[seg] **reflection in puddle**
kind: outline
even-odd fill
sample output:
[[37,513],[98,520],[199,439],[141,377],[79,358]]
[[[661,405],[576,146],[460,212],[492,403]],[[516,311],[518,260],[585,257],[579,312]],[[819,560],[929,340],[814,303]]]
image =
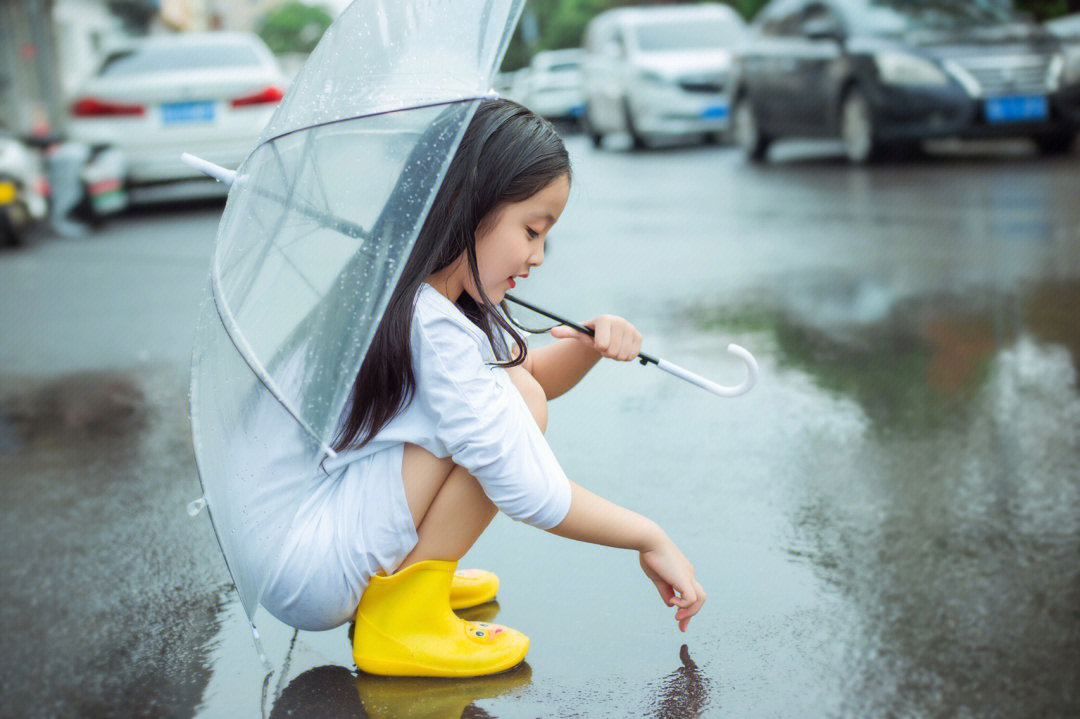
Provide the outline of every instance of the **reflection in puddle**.
[[747,319],[722,309],[698,312],[706,326],[738,327],[741,321],[775,337],[779,364],[789,372],[806,375],[835,402],[819,406],[823,420],[845,407],[867,420],[821,432],[812,416],[798,435],[785,438],[796,461],[787,504],[793,531],[788,552],[793,562],[805,563],[855,610],[862,626],[845,649],[854,676],[841,677],[844,713],[853,716],[1074,716],[1080,699],[1080,563],[1080,396],[1077,391],[1080,341],[1080,282],[1043,280],[1022,291],[892,296],[882,308],[882,293],[834,282],[776,293],[783,300]]
[[197,484],[189,436],[184,378],[172,372],[145,368],[129,372],[86,372],[55,378],[0,377],[0,430],[6,448],[0,452],[0,496],[5,534],[0,547],[0,571],[3,575],[0,622],[15,631],[0,657],[0,696],[22,716],[185,716],[193,713],[210,674],[207,645],[217,629],[221,567],[208,528],[191,522],[182,510]]
[[320,666],[299,674],[281,693],[269,714],[272,719],[280,717],[322,717],[329,719],[352,717],[368,717],[372,719],[458,719],[462,717],[489,717],[488,713],[474,704],[478,700],[507,696],[530,684],[532,672],[528,664],[524,662],[511,670],[491,676],[462,679],[407,677],[382,677],[361,673],[357,674],[340,666]]
[[1043,280],[1020,292],[972,290],[963,295],[943,293],[904,295],[874,280],[830,276],[805,282],[789,278],[781,291],[755,294],[755,309],[696,307],[685,310],[683,319],[698,328],[768,332],[775,336],[781,366],[806,372],[821,388],[854,398],[878,428],[923,431],[951,420],[981,390],[995,356],[1024,336],[1068,349],[1074,369],[1080,368],[1080,282]]
[[680,650],[680,660],[682,665],[662,681],[661,685],[649,714],[659,719],[689,719],[702,716],[709,704],[710,694],[710,680],[703,675],[690,657],[688,647],[685,643]]
[[[269,715],[273,719],[288,717],[316,717],[332,719],[348,717],[368,717],[372,719],[476,719],[500,716],[516,716],[514,698],[532,684],[533,672],[527,661],[512,670],[491,676],[462,679],[407,677],[380,677],[334,665],[317,666],[298,675],[280,692]],[[687,645],[682,645],[679,656],[680,667],[656,683],[651,704],[645,714],[660,719],[690,719],[703,716],[716,705],[710,703],[711,682],[691,659]],[[481,708],[476,701],[503,699],[495,708]]]

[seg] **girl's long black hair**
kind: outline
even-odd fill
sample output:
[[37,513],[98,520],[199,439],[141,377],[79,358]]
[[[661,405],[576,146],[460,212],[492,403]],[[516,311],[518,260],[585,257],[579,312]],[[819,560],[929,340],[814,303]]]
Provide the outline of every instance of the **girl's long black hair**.
[[[526,342],[506,318],[485,295],[479,276],[475,246],[476,232],[503,204],[524,201],[563,175],[570,176],[570,160],[564,144],[551,124],[521,105],[505,99],[482,100],[464,134],[385,311],[352,388],[348,413],[333,447],[338,450],[363,446],[411,400],[416,384],[410,347],[411,325],[416,297],[421,284],[432,274],[465,256],[480,303],[464,292],[456,303],[463,313],[484,331],[501,366],[514,366],[524,361],[527,350]],[[498,329],[508,331],[518,349],[512,358]]]

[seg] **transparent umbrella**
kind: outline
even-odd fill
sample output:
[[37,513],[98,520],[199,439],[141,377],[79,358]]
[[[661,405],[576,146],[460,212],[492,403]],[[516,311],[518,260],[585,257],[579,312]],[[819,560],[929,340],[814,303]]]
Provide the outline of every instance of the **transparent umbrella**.
[[328,455],[351,388],[385,307],[463,133],[503,56],[525,0],[383,0],[357,0],[334,22],[303,67],[253,151],[236,171],[213,251],[209,299],[202,312],[193,355],[191,419],[198,468],[205,504],[245,611],[252,618],[268,580],[269,555],[283,545],[292,514],[302,505],[311,472]]

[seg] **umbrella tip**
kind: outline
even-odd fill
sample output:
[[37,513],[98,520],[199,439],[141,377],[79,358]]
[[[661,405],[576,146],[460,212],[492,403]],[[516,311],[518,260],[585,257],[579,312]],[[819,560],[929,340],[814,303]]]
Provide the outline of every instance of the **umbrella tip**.
[[195,517],[206,507],[207,503],[205,497],[200,497],[188,503],[187,508],[187,514],[191,517]]
[[236,172],[217,165],[189,153],[185,152],[180,155],[181,161],[208,176],[219,181],[229,185],[233,184],[236,176]]

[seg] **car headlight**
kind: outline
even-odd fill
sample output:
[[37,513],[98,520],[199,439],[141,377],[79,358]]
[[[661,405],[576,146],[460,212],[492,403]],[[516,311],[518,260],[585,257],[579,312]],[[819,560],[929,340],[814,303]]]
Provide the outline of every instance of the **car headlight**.
[[1080,44],[1066,45],[1058,56],[1060,60],[1058,75],[1059,80],[1058,82],[1059,86],[1064,86],[1080,84]]
[[638,71],[638,77],[640,81],[653,85],[659,85],[668,84],[667,79],[659,73],[653,70],[643,69]]
[[874,56],[880,77],[887,84],[910,86],[942,86],[948,84],[948,77],[939,67],[924,59],[908,54],[896,52],[882,52]]

